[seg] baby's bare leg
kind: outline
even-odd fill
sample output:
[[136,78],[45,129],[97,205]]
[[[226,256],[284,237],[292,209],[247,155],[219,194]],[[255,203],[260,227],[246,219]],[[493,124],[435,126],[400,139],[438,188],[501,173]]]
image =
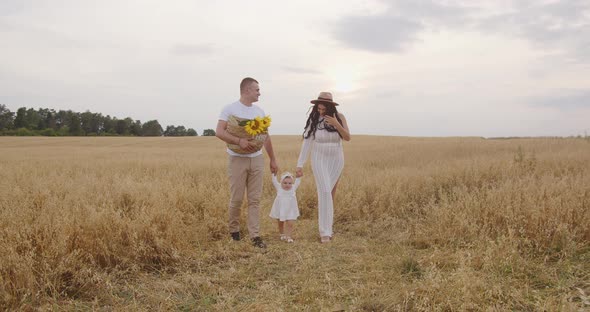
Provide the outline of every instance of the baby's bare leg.
[[285,234],[287,237],[292,237],[292,234],[294,226],[295,221],[293,220],[289,220],[285,221],[286,225]]
[[280,234],[283,235],[284,233],[284,223],[286,222],[282,221],[279,220],[278,223],[278,229]]

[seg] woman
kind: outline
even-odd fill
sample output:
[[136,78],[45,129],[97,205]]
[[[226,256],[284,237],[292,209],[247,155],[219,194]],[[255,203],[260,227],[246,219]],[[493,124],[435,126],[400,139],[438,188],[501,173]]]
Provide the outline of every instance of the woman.
[[342,146],[342,140],[349,141],[351,137],[346,120],[343,114],[338,113],[336,108],[339,104],[334,102],[331,92],[321,92],[316,100],[312,100],[313,108],[307,119],[303,136],[303,141],[296,169],[296,177],[303,176],[303,167],[311,151],[312,168],[316,184],[319,210],[318,212],[319,230],[322,244],[330,242],[333,234],[332,228],[333,222],[333,204],[337,186],[344,164],[344,158]]

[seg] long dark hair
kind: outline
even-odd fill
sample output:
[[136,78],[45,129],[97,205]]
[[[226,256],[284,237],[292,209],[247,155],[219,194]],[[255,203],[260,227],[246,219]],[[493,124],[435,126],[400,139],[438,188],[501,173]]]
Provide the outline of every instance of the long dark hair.
[[[335,105],[327,103],[317,103],[311,108],[311,112],[309,115],[304,129],[303,136],[305,138],[309,138],[312,134],[315,139],[315,134],[318,129],[320,114],[318,109],[318,105],[323,104],[326,109],[326,115],[333,116],[342,124],[342,121],[339,115]],[[326,124],[324,129],[329,132],[337,132],[337,129],[332,126]],[[338,133],[341,138],[342,138],[342,134]]]

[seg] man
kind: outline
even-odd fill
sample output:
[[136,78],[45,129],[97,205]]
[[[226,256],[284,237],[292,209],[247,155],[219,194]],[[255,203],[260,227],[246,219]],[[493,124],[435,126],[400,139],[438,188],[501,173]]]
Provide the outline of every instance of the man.
[[[265,117],[264,111],[258,106],[253,103],[258,101],[260,94],[259,84],[255,79],[248,77],[242,80],[240,84],[240,100],[225,106],[220,114],[215,135],[226,143],[239,145],[241,149],[252,153],[246,154],[238,154],[228,148],[228,171],[230,187],[229,220],[229,230],[232,240],[240,241],[240,229],[239,225],[240,211],[245,190],[247,192],[248,208],[248,230],[254,246],[261,248],[267,248],[260,236],[259,230],[260,226],[259,205],[262,193],[263,181],[264,157],[261,150],[257,151],[254,143],[247,139],[236,137],[227,131],[228,120],[231,115],[241,118],[252,119],[258,116]],[[278,168],[269,134],[263,145],[270,159],[270,169],[272,173],[278,173]]]

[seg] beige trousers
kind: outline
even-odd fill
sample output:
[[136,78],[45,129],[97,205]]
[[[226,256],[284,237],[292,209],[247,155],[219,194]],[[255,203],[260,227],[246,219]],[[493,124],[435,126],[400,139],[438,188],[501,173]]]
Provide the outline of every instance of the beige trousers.
[[228,172],[230,187],[229,220],[229,229],[230,233],[236,232],[240,231],[239,221],[241,208],[245,192],[247,193],[248,209],[248,230],[250,238],[259,237],[260,220],[259,209],[263,186],[264,160],[264,156],[260,155],[252,158],[235,156],[230,155],[228,161]]

